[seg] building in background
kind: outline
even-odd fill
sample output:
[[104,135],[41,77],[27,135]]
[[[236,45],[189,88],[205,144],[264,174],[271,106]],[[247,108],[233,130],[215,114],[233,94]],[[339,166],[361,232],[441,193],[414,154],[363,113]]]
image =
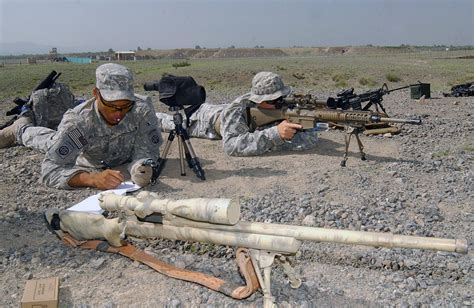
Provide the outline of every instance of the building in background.
[[116,51],[115,53],[117,62],[118,61],[131,60],[136,61],[135,51]]
[[68,62],[82,64],[88,64],[92,63],[92,59],[89,57],[65,57],[65,62]]

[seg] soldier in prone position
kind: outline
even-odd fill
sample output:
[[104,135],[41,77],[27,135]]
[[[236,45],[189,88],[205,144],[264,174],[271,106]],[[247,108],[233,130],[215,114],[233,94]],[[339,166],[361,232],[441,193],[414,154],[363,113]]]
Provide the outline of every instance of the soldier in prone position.
[[[133,76],[130,70],[121,65],[109,63],[98,67],[96,71],[96,86],[93,91],[93,98],[66,112],[56,130],[45,127],[34,126],[28,113],[22,116],[10,126],[0,131],[0,148],[5,148],[16,143],[39,150],[45,153],[41,172],[42,180],[47,186],[66,189],[78,187],[93,187],[99,189],[110,189],[115,188],[128,177],[127,168],[133,181],[139,185],[144,186],[148,184],[152,175],[152,167],[142,164],[147,159],[157,160],[159,156],[159,147],[162,142],[161,132],[158,128],[158,123],[153,106],[147,97],[134,94],[133,87]],[[109,169],[121,166],[122,171]]]
[[[305,150],[315,147],[317,140],[317,134],[315,130],[300,131],[303,126],[284,120],[280,122],[260,127],[255,123],[248,112],[249,108],[256,107],[262,109],[275,109],[279,100],[291,94],[291,88],[285,85],[279,75],[271,72],[261,72],[254,75],[251,91],[237,98],[230,104],[214,105],[204,103],[190,118],[188,132],[190,136],[199,138],[214,139],[222,139],[224,152],[232,156],[255,156],[267,152],[281,150]],[[168,132],[174,128],[172,116],[164,113],[156,113],[163,131]]]

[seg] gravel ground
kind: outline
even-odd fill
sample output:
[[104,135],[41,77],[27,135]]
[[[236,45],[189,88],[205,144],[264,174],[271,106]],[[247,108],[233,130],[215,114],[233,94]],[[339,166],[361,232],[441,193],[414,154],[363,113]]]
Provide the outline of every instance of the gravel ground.
[[[472,109],[474,98],[443,98],[440,93],[431,93],[435,97],[423,103],[409,99],[408,90],[386,95],[385,106],[392,117],[422,116],[424,123],[421,127],[404,126],[401,135],[362,137],[369,161],[359,161],[355,143],[346,168],[338,167],[343,151],[343,133],[339,131],[321,132],[320,148],[305,152],[276,153],[254,158],[229,157],[222,153],[220,142],[193,139],[192,143],[206,173],[207,181],[199,181],[190,170],[185,177],[180,177],[177,156],[177,146],[173,144],[168,162],[159,183],[149,188],[164,198],[219,197],[241,198],[242,220],[423,236],[467,239],[471,252],[465,255],[452,253],[305,242],[298,253],[289,259],[304,281],[300,289],[291,289],[280,267],[273,268],[272,291],[281,307],[338,306],[364,307],[374,306],[470,306],[474,304],[473,283],[474,256],[472,252],[474,219],[473,204],[473,190],[474,127]],[[259,292],[245,300],[237,301],[194,284],[167,278],[142,265],[117,255],[66,247],[46,229],[42,216],[46,208],[67,208],[97,191],[90,189],[63,191],[47,188],[39,182],[42,154],[21,146],[1,150],[0,205],[0,306],[18,306],[26,279],[60,276],[60,306],[92,307],[143,306],[262,306],[263,297]],[[236,282],[241,282],[234,261],[235,253],[232,247],[155,239],[149,240],[136,240],[135,244],[161,259],[182,268],[201,271]],[[210,100],[216,103],[227,101],[237,93],[210,93]],[[5,103],[0,103],[1,114],[10,106]]]

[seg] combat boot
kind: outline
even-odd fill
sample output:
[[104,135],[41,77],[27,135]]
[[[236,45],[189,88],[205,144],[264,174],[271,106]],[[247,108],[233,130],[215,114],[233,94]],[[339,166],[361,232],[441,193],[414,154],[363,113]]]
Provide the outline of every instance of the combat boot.
[[16,141],[16,136],[19,130],[23,128],[23,127],[30,126],[32,125],[32,121],[30,117],[26,116],[20,116],[14,123],[7,127],[1,130],[0,131],[0,148],[6,148],[11,146],[15,144],[17,140]]

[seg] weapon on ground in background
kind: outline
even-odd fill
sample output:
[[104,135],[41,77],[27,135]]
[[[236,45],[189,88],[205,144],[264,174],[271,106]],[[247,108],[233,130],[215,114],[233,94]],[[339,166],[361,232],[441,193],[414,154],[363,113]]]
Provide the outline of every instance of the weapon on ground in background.
[[[296,254],[303,241],[328,242],[378,247],[420,249],[467,253],[467,241],[463,239],[448,239],[398,235],[383,233],[343,230],[265,223],[256,223],[240,221],[240,205],[237,201],[229,199],[212,199],[160,200],[156,194],[144,191],[135,197],[118,195],[111,193],[102,193],[99,198],[101,208],[107,211],[118,213],[118,218],[108,219],[101,215],[63,210],[50,210],[45,214],[49,225],[63,240],[66,232],[77,240],[85,240],[106,239],[109,245],[120,248],[126,236],[202,242],[245,248],[249,267],[245,272],[247,286],[244,293],[243,287],[230,286],[221,280],[214,284],[210,282],[214,277],[205,276],[207,281],[200,281],[194,278],[186,277],[182,278],[176,272],[170,273],[170,270],[157,270],[169,276],[199,283],[220,292],[237,299],[249,297],[259,286],[264,294],[264,307],[271,307],[274,301],[271,292],[271,269],[275,260],[282,265],[292,288],[298,288],[302,282],[290,265],[287,257]],[[95,248],[103,251],[107,248],[107,243],[101,242]],[[144,263],[156,269],[146,257]],[[253,287],[249,287],[251,278],[255,277]],[[126,253],[118,250],[120,254],[135,258]]]
[[471,83],[466,83],[453,86],[450,93],[443,93],[443,96],[448,97],[461,97],[474,96],[474,83],[470,82]]
[[[360,94],[354,93],[354,88],[344,89],[337,93],[335,99],[334,97],[330,97],[325,100],[318,99],[309,94],[305,95],[299,95],[297,94],[283,99],[279,106],[285,105],[293,108],[297,107],[307,109],[324,108],[346,110],[369,111],[372,106],[374,106],[376,112],[388,115],[382,103],[384,95],[389,94],[392,92],[408,88],[417,87],[421,87],[422,84],[419,80],[418,83],[405,86],[393,89],[389,89],[386,83],[383,84],[381,88],[367,91]],[[361,105],[366,102],[368,103],[364,106]]]
[[[53,70],[42,81],[33,89],[32,93],[38,90],[50,88],[61,74]],[[13,102],[17,105],[17,106],[10,110],[6,113],[7,116],[11,115],[20,114],[22,106],[28,103],[29,99],[29,95],[27,98],[18,98],[20,97],[15,98]]]
[[[428,98],[430,93],[424,93],[429,90],[424,89],[430,84],[425,84],[418,81],[418,83],[405,86],[393,89],[388,89],[388,85],[384,83],[381,88],[367,91],[360,94],[354,93],[354,88],[344,89],[337,94],[336,97],[330,97],[326,99],[319,99],[309,94],[304,95],[296,94],[281,100],[276,104],[278,109],[284,106],[291,108],[301,108],[306,109],[325,108],[341,110],[370,111],[372,106],[376,107],[374,111],[384,116],[389,117],[382,103],[383,96],[392,92],[408,88],[411,88],[412,92],[422,93]],[[380,123],[375,123],[365,124],[366,134],[373,134],[396,133],[400,131],[398,128],[391,126],[387,123]],[[338,128],[345,128],[337,123],[331,123],[332,126]],[[366,102],[368,103],[364,106],[361,105]]]
[[[33,89],[32,93],[38,90],[45,89],[52,87],[54,83],[61,74],[53,70]],[[6,112],[6,116],[18,115],[22,112],[23,108],[30,100],[30,96],[24,98],[20,98],[18,97],[13,100],[16,106]],[[4,124],[0,126],[0,130],[12,124],[18,117],[14,117]]]
[[[382,103],[384,95],[389,94],[392,92],[408,88],[416,87],[420,87],[422,84],[419,80],[418,83],[405,86],[393,89],[389,89],[386,83],[383,84],[381,88],[367,91],[363,93],[359,94],[355,94],[353,88],[345,89],[338,93],[336,98],[328,97],[327,104],[328,108],[332,109],[353,110],[359,110],[368,111],[373,105],[376,112],[382,112],[387,115],[387,113]],[[368,103],[364,106],[361,105],[366,102]]]
[[341,162],[341,166],[345,166],[347,161],[349,144],[353,134],[356,138],[362,160],[367,160],[363,151],[363,145],[358,134],[365,130],[365,125],[375,123],[395,123],[421,125],[421,119],[403,119],[386,117],[377,112],[367,111],[352,111],[332,110],[321,108],[292,108],[284,105],[281,109],[272,109],[250,108],[250,116],[257,126],[262,126],[283,120],[302,125],[304,129],[312,129],[316,127],[318,122],[329,122],[344,125],[346,133],[345,138],[345,151],[343,160]]

